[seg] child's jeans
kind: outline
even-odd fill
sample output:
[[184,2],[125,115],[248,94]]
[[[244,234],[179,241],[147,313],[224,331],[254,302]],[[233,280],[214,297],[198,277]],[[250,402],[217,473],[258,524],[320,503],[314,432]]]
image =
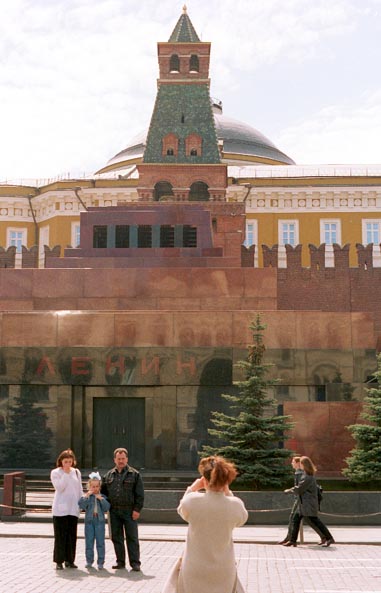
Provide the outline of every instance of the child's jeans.
[[91,522],[85,522],[85,537],[86,547],[85,551],[86,557],[86,562],[88,565],[92,565],[94,561],[94,541],[96,542],[97,556],[97,562],[98,566],[103,566],[105,559],[105,521],[100,522],[98,517],[94,517]]

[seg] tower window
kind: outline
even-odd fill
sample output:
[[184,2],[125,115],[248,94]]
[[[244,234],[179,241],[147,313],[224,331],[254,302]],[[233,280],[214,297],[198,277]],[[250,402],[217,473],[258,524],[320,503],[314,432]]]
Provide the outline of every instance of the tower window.
[[190,73],[194,73],[199,72],[199,59],[197,55],[193,54],[192,54],[190,58]]
[[191,134],[185,138],[185,150],[186,156],[194,156],[201,155],[202,153],[202,137],[197,134]]
[[162,143],[162,156],[177,156],[178,152],[178,146],[179,142],[178,138],[175,134],[171,133],[169,133],[163,138]]
[[155,184],[154,189],[154,200],[157,201],[161,200],[161,199],[169,196],[173,196],[173,190],[172,186],[169,182],[165,181],[160,181]]
[[208,187],[204,182],[198,181],[199,182],[195,182],[190,186],[189,197],[189,201],[208,201],[210,197]]
[[184,123],[185,122],[185,118],[184,114],[182,114],[181,119],[181,123]]
[[179,57],[177,54],[173,54],[170,59],[170,72],[173,73],[178,73],[180,70],[180,62]]

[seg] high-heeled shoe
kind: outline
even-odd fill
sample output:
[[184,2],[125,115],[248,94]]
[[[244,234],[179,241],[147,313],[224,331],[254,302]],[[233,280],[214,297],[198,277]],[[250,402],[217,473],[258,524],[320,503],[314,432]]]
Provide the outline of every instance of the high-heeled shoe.
[[277,542],[277,545],[282,545],[286,544],[289,540],[286,538],[285,538],[282,540]]
[[326,538],[322,538],[320,542],[318,542],[318,546],[319,545],[321,546],[325,544],[327,540]]
[[287,542],[283,544],[286,547],[297,547],[297,543],[292,541],[287,541]]
[[335,540],[332,538],[330,538],[326,540],[322,545],[322,547],[329,547],[330,545],[335,543]]

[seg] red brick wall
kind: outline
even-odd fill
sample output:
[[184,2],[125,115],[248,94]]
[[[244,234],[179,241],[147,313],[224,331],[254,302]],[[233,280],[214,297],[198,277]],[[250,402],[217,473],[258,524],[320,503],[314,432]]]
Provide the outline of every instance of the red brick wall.
[[295,423],[291,438],[284,444],[300,455],[307,455],[313,460],[321,474],[328,476],[340,476],[342,470],[345,465],[345,460],[355,443],[346,426],[359,422],[362,406],[361,402],[305,402],[301,403],[291,402],[284,402],[284,414],[292,416]]
[[381,268],[375,268],[368,270],[349,268],[345,270],[332,268],[327,268],[323,270],[302,269],[298,270],[278,269],[278,309],[285,310],[318,310],[338,312],[343,311],[369,311],[381,313]]

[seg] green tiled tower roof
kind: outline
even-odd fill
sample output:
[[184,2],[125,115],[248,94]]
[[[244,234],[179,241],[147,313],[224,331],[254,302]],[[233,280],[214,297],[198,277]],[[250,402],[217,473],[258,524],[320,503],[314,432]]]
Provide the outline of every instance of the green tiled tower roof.
[[169,39],[169,43],[184,42],[201,42],[195,30],[187,13],[186,5],[183,8],[183,13],[180,17]]
[[[220,157],[208,86],[202,85],[176,84],[172,85],[168,84],[159,87],[155,105],[147,138],[146,148],[144,154],[143,163],[158,163],[215,164],[220,163]],[[192,133],[198,133],[202,138],[202,154],[197,156],[185,156],[185,138]],[[169,133],[174,133],[179,139],[179,151],[177,156],[162,156],[162,139]]]

